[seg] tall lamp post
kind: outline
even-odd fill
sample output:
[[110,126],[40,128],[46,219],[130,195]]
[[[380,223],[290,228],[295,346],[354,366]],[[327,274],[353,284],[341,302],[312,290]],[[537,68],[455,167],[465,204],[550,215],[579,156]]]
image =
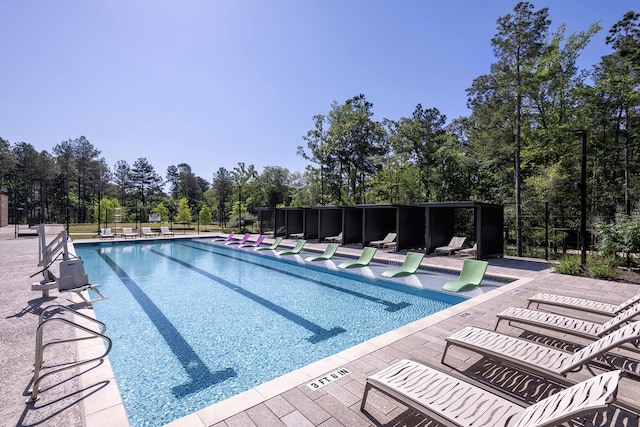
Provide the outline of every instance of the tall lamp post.
[[581,195],[581,213],[580,230],[581,252],[581,264],[584,268],[586,264],[587,248],[586,239],[587,235],[586,231],[587,189],[587,176],[586,171],[587,163],[586,159],[587,151],[587,132],[584,130],[578,130],[574,133],[581,137],[581,179],[579,184],[579,188]]

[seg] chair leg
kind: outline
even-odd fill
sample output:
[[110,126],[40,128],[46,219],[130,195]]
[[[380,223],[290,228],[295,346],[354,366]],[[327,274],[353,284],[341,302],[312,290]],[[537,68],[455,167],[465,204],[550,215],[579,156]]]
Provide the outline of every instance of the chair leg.
[[365,386],[365,388],[360,408],[361,412],[364,411],[365,406],[367,397],[370,389],[371,389],[372,386],[368,381]]
[[443,351],[441,362],[443,365],[448,366],[453,368],[453,366],[446,363],[445,364],[445,359],[447,352],[449,348],[452,344],[448,342],[447,342]]

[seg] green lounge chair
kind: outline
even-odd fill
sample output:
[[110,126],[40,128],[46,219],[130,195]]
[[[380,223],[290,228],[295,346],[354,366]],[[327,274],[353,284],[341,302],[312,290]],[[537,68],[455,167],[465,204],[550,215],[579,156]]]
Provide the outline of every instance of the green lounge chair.
[[254,248],[254,251],[270,250],[274,250],[277,249],[280,244],[283,240],[283,237],[277,237],[271,246],[265,247],[258,247]]
[[308,257],[304,260],[308,262],[319,261],[326,261],[331,259],[337,250],[339,246],[339,245],[335,243],[330,243],[332,244],[328,244],[323,254],[319,256],[314,256]]
[[442,288],[442,289],[450,292],[458,292],[470,288],[479,286],[483,279],[489,262],[483,261],[466,259],[463,263],[463,267],[460,273],[460,276],[458,280],[446,282]]
[[299,240],[298,240],[294,248],[290,250],[288,250],[277,252],[277,255],[281,256],[286,255],[292,255],[300,253],[300,252],[306,243],[306,240],[302,239],[301,239]]
[[365,247],[362,251],[361,255],[357,261],[351,262],[345,262],[338,265],[338,268],[355,268],[364,267],[368,265],[372,260],[378,248],[369,247]]
[[384,271],[380,276],[390,278],[395,277],[401,277],[410,275],[415,273],[419,267],[424,257],[424,253],[412,252],[408,252],[402,265],[399,269],[391,269]]

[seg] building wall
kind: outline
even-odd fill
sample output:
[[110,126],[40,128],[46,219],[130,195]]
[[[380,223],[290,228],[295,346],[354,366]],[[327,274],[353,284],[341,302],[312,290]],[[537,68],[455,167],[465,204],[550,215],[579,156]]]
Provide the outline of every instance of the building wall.
[[8,195],[0,193],[0,227],[3,227],[8,225]]

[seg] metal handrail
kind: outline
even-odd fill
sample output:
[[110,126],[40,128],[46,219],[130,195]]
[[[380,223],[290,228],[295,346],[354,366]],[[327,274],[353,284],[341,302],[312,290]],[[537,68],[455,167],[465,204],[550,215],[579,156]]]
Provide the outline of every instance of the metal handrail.
[[[35,354],[34,373],[32,381],[32,387],[30,391],[31,396],[26,403],[33,403],[38,399],[39,385],[43,379],[53,374],[98,360],[100,360],[107,356],[112,347],[112,340],[103,333],[106,331],[106,325],[98,320],[77,311],[66,306],[56,304],[47,307],[42,311],[39,317],[39,323],[36,332],[36,347]],[[107,342],[107,347],[105,352],[99,356],[85,360],[68,363],[66,366],[53,370],[41,375],[43,360],[44,349],[51,345],[84,340],[100,338]],[[58,321],[81,330],[90,335],[73,338],[56,340],[43,344],[43,332],[45,324],[55,321]],[[96,323],[99,327],[99,332],[76,323],[64,318],[52,317],[44,319],[45,314],[54,308],[56,308],[69,311],[83,318]]]

